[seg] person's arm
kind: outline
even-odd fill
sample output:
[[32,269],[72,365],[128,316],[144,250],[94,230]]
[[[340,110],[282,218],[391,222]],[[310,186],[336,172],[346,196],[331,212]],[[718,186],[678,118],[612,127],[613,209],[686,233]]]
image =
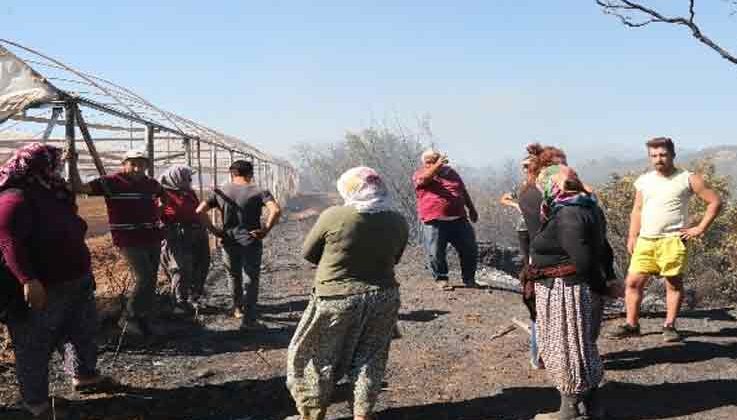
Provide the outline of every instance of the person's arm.
[[270,200],[265,202],[264,205],[266,208],[268,213],[266,221],[264,225],[259,229],[249,231],[249,234],[255,238],[262,239],[266,237],[271,230],[278,222],[282,212],[281,207],[275,199]]
[[469,213],[469,218],[471,222],[476,223],[478,220],[478,214],[472,201],[470,195],[464,185],[463,188],[463,192],[465,204],[468,209]]
[[216,227],[212,222],[206,212],[198,213],[197,214],[199,217],[200,222],[207,230],[209,232],[213,235],[219,238],[223,238],[224,234],[223,230]]
[[102,178],[98,178],[94,180],[86,183],[77,182],[73,180],[70,184],[71,190],[78,194],[83,194],[92,196],[99,195],[104,195],[105,193],[103,189],[103,182]]
[[587,236],[586,227],[584,217],[571,207],[567,207],[560,211],[556,216],[558,220],[557,238],[560,245],[569,257],[576,268],[576,276],[583,281],[588,282],[593,262],[593,252],[591,240]]
[[206,213],[214,207],[211,207],[208,201],[201,201],[194,212],[199,215],[205,215],[206,217]]
[[448,162],[447,156],[439,156],[433,164],[428,167],[423,168],[415,178],[415,182],[416,186],[425,186],[430,183],[437,174]]
[[23,286],[25,300],[34,310],[46,307],[46,294],[45,289],[35,274],[30,259],[28,251],[33,222],[32,217],[32,211],[21,193],[16,194],[7,192],[0,196],[0,247],[5,263],[9,270]]
[[216,198],[213,193],[213,196],[209,197],[206,201],[201,201],[195,210],[195,213],[198,215],[201,222],[206,228],[210,233],[217,237],[223,238],[224,232],[213,225],[210,219],[207,214],[211,209],[218,207]]
[[328,228],[331,223],[329,219],[330,208],[322,213],[305,238],[302,248],[302,255],[305,260],[315,265],[319,264],[321,258],[325,247],[325,237]]
[[195,211],[199,219],[201,224],[213,235],[221,239],[224,235],[224,231],[220,229],[213,225],[211,220],[207,213],[209,210],[208,206],[206,202],[201,202],[198,206]]
[[503,194],[500,198],[499,203],[505,206],[511,207],[517,209],[515,210],[521,211],[520,208],[519,203],[513,197],[511,193],[508,192]]
[[205,214],[212,209],[216,208],[220,208],[220,204],[218,202],[217,195],[220,190],[215,188],[215,191],[210,194],[207,199],[200,202],[195,211],[198,214]]
[[708,204],[703,217],[698,225],[690,228],[685,228],[681,230],[681,237],[685,240],[691,239],[702,236],[718,215],[721,209],[722,203],[721,199],[715,191],[707,186],[703,178],[700,174],[690,174],[689,181],[692,191]]
[[633,253],[636,241],[639,235],[641,227],[641,215],[643,198],[642,193],[638,190],[636,193],[635,198],[630,216],[630,223],[627,244],[627,250],[630,255]]
[[400,240],[401,245],[395,257],[395,265],[399,263],[403,255],[407,245],[409,236],[409,226],[405,218],[401,214],[398,216],[400,220],[399,226],[399,230],[397,233]]

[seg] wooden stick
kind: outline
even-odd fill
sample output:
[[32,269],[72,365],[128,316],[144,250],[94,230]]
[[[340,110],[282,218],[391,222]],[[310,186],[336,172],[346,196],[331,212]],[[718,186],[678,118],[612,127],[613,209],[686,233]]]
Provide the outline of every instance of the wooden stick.
[[510,320],[520,328],[524,330],[528,335],[531,335],[531,331],[528,325],[527,325],[521,321],[516,318],[513,318]]
[[509,333],[515,329],[516,329],[516,325],[510,324],[505,328],[499,331],[492,336],[490,337],[489,341],[490,341],[503,336]]
[[45,143],[49,138],[53,130],[57,123],[57,121],[63,112],[63,108],[54,106],[52,109],[52,115],[42,136],[42,143]]
[[88,127],[82,115],[80,108],[75,103],[74,106],[75,117],[81,133],[88,150],[89,154],[92,158],[96,168],[100,176],[105,176],[106,172],[105,168],[96,149],[94,142],[89,132]]

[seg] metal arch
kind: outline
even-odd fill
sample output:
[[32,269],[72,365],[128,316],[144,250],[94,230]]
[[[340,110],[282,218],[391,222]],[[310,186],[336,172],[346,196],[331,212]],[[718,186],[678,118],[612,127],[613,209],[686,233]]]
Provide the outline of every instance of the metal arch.
[[134,115],[141,117],[123,102],[109,92],[103,87],[99,85],[85,75],[59,61],[45,55],[39,52],[29,48],[5,39],[0,39],[0,43],[8,44],[25,51],[43,58],[57,65],[83,79],[87,81],[95,87],[104,92]]
[[[88,84],[101,90],[107,95],[111,97],[137,116],[142,117],[140,114],[136,114],[128,105],[119,100],[119,96],[128,96],[124,99],[146,106],[157,112],[162,117],[173,125],[179,130],[181,130],[174,120],[170,118],[171,113],[161,109],[141,96],[123,86],[117,84],[111,81],[98,76],[75,70],[57,61],[32,50],[10,42],[0,39],[0,42],[7,42],[15,46],[36,54],[50,61],[55,64],[35,62],[28,60],[27,61],[40,65],[70,71],[84,79]],[[99,85],[95,84],[93,80],[109,85],[108,89],[104,89]],[[66,80],[66,82],[83,84],[82,82],[73,80]],[[115,88],[118,92],[113,93],[109,87]]]
[[[0,39],[0,47],[4,44],[22,50],[18,59],[47,69],[46,83],[58,93],[59,99],[41,105],[68,105],[75,103],[94,113],[93,117],[87,127],[96,129],[103,126],[94,122],[121,119],[133,124],[138,124],[172,134],[185,140],[185,148],[189,146],[189,152],[184,153],[190,160],[193,156],[193,142],[209,144],[212,148],[231,151],[231,156],[239,155],[258,162],[264,172],[264,180],[279,196],[290,195],[296,192],[299,176],[294,167],[287,161],[268,154],[238,138],[223,133],[186,118],[160,108],[128,89],[100,77],[79,71],[34,50],[4,39]],[[105,153],[98,153],[105,163]],[[216,162],[210,170],[218,170]],[[43,73],[33,70],[43,78]],[[1,131],[9,127],[2,127]]]

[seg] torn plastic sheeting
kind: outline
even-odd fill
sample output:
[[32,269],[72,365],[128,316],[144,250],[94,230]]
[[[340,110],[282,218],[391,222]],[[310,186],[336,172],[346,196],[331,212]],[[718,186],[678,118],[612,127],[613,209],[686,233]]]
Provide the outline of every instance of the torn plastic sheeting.
[[6,49],[0,46],[0,124],[11,116],[24,110],[37,103],[47,102],[58,98],[57,90],[31,68],[12,54]]

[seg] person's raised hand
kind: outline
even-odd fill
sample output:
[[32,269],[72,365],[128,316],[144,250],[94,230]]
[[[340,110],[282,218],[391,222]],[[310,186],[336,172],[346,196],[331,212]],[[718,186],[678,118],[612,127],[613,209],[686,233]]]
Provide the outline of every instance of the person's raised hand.
[[25,302],[29,305],[32,310],[41,310],[45,309],[47,302],[47,296],[46,291],[43,285],[39,280],[32,280],[25,284],[23,288]]

